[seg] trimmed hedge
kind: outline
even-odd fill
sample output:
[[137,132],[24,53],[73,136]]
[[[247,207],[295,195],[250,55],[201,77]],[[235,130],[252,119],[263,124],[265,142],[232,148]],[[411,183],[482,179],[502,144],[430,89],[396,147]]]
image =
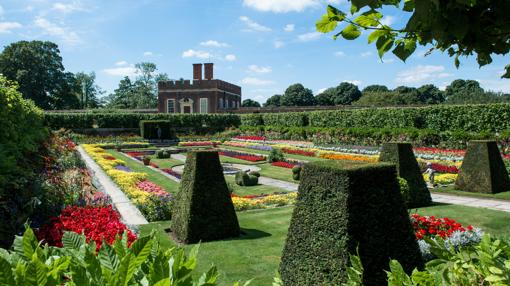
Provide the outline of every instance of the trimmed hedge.
[[298,140],[309,140],[319,145],[332,144],[347,144],[377,146],[387,142],[398,141],[405,141],[417,146],[435,146],[447,148],[463,149],[467,146],[467,142],[471,140],[492,139],[501,141],[501,143],[510,142],[510,130],[503,131],[496,134],[489,132],[478,132],[480,133],[461,131],[446,131],[442,132],[428,129],[406,128],[340,128],[330,127],[326,128],[318,127],[295,127],[261,126],[255,127],[245,126],[241,126],[240,129],[245,134],[252,135],[260,135],[261,129],[264,133],[263,135],[270,140],[275,139]]
[[166,120],[171,122],[172,126],[178,128],[186,127],[213,132],[222,131],[229,127],[238,127],[240,124],[240,119],[238,115],[224,114],[194,114],[142,113],[115,112],[107,113],[92,112],[76,113],[58,113],[46,112],[44,117],[46,125],[53,129],[58,129],[62,128],[71,129],[106,128],[139,128],[139,122],[143,120]]
[[467,150],[454,187],[463,191],[482,193],[498,193],[510,190],[510,178],[500,154],[498,147],[495,141],[478,140],[469,142]]
[[[168,140],[177,139],[175,130],[172,125],[172,121],[162,120],[141,120],[140,123],[140,134],[142,138],[147,139],[155,139]],[[161,138],[159,138],[158,133],[158,128],[161,129]]]
[[292,168],[292,170],[293,176],[292,174],[293,179],[299,181],[301,176],[302,167],[301,165],[297,165]]
[[188,152],[181,183],[176,198],[172,213],[171,229],[176,238],[185,243],[197,243],[201,241],[210,241],[240,236],[240,228],[232,201],[230,197],[230,193],[225,180],[217,151],[202,150]]
[[307,285],[340,285],[347,280],[346,269],[349,265],[349,254],[354,254],[358,249],[365,272],[370,274],[363,277],[363,285],[387,285],[385,270],[388,266],[390,259],[395,259],[402,263],[404,269],[408,274],[416,267],[423,268],[423,260],[412,228],[407,210],[400,194],[394,165],[385,163],[373,164],[343,164],[337,161],[305,163],[302,173],[302,179],[299,186],[297,202],[292,216],[279,270],[284,284],[296,286]]
[[408,128],[427,129],[441,131],[452,131],[461,130],[473,132],[495,132],[510,129],[510,104],[505,103],[501,104],[465,105],[439,105],[419,107],[377,108],[349,109],[307,112],[282,113],[257,115],[241,115],[241,124],[247,126],[253,126],[270,125],[290,127],[303,127],[307,126],[314,127],[364,128],[368,127],[375,128]]
[[256,173],[258,174],[258,176],[254,174],[248,173],[244,171],[240,171],[235,174],[235,181],[237,185],[242,186],[254,186],[258,184],[258,181],[260,174]]
[[383,144],[379,158],[380,162],[396,163],[398,176],[406,180],[408,185],[408,193],[405,199],[404,199],[408,208],[416,208],[430,205],[432,201],[431,196],[423,177],[419,166],[412,149],[412,145],[408,143],[394,143],[392,142]]

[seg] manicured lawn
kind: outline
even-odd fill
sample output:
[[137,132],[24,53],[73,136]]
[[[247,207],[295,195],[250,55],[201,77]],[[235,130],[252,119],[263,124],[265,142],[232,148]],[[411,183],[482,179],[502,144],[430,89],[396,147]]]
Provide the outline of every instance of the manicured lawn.
[[157,164],[161,169],[170,168],[174,167],[175,166],[184,164],[184,162],[176,159],[171,158],[161,159],[157,159],[155,155],[149,157],[151,157],[151,162]]
[[466,192],[454,189],[453,185],[448,187],[435,189],[434,192],[441,193],[446,193],[455,195],[466,196],[474,197],[487,198],[503,200],[510,200],[510,191],[498,193],[496,194],[490,194],[478,193]]
[[241,196],[253,195],[268,194],[272,194],[276,192],[284,192],[286,191],[280,188],[268,185],[261,185],[261,184],[254,186],[240,186],[235,183],[235,181],[234,176],[228,175],[226,176],[225,177],[226,181],[234,188],[234,194]]
[[165,189],[168,193],[176,193],[178,190],[179,184],[176,182],[168,178],[163,175],[144,166],[144,165],[134,161],[114,150],[105,150],[114,157],[119,159],[125,162],[127,167],[136,172],[146,173],[149,180]]
[[220,156],[220,161],[223,163],[231,163],[248,165],[252,165],[263,164],[265,161],[258,162],[254,162],[240,159],[226,156]]
[[[209,265],[214,263],[221,272],[222,285],[232,285],[232,281],[255,279],[251,285],[271,285],[272,278],[277,270],[293,208],[289,207],[242,212],[238,212],[238,217],[241,227],[248,234],[236,239],[204,243],[200,245],[198,271],[205,271]],[[510,219],[510,213],[477,208],[449,205],[438,205],[425,208],[418,209],[418,213],[424,215],[447,216],[466,225],[471,224],[481,228],[494,235],[510,237],[510,227],[507,223]],[[158,231],[158,236],[163,246],[168,247],[176,245],[163,230],[169,228],[169,221],[140,226],[141,235],[149,234],[153,228]],[[410,210],[411,214],[416,210]]]
[[276,179],[295,183],[299,183],[299,181],[297,181],[293,180],[292,175],[292,169],[274,166],[268,163],[260,165],[257,166],[261,168],[260,174],[263,176],[268,177]]

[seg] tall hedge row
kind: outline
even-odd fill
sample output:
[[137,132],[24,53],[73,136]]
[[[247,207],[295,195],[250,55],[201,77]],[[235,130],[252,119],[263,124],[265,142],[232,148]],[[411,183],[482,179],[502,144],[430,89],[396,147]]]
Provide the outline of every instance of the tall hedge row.
[[461,130],[475,132],[488,131],[493,132],[510,129],[510,104],[463,105],[440,105],[421,107],[397,108],[380,108],[352,109],[306,112],[241,115],[241,123],[245,126],[254,126],[269,125],[289,127],[317,127],[364,128],[368,127],[377,128],[408,128],[427,129],[439,131],[448,131]]
[[171,122],[174,127],[210,128],[213,131],[222,130],[229,127],[238,127],[241,122],[239,116],[226,114],[188,114],[148,113],[125,113],[121,112],[103,113],[92,112],[78,113],[48,113],[44,115],[46,125],[53,129],[58,129],[62,128],[71,129],[104,128],[139,128],[139,122],[142,120],[167,120]]

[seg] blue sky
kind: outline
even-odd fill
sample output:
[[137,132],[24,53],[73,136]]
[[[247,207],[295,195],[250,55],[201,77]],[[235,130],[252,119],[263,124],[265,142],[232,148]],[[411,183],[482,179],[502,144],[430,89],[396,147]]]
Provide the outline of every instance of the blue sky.
[[[283,92],[288,85],[299,82],[317,93],[322,89],[336,85],[343,81],[350,81],[362,87],[372,84],[383,84],[393,88],[400,85],[416,86],[431,83],[443,88],[453,80],[459,78],[479,80],[484,88],[497,91],[510,92],[510,80],[500,79],[504,66],[510,63],[510,57],[495,57],[493,63],[480,69],[473,58],[462,59],[460,68],[456,69],[451,58],[438,52],[426,57],[422,56],[427,48],[421,47],[405,64],[388,53],[383,62],[377,58],[375,47],[367,44],[365,32],[357,41],[332,40],[330,35],[322,35],[315,32],[315,23],[325,11],[325,6],[329,3],[348,11],[348,2],[341,0],[197,0],[190,1],[178,0],[73,0],[69,1],[27,0],[0,0],[0,47],[19,40],[49,40],[59,44],[66,70],[73,72],[96,72],[97,84],[110,93],[124,75],[134,76],[133,64],[144,61],[150,61],[157,64],[159,72],[164,72],[174,79],[192,77],[192,63],[211,61],[215,63],[215,77],[243,86],[243,98],[250,98],[263,102],[271,95]],[[385,21],[395,27],[401,27],[408,15],[393,9],[387,9]]]

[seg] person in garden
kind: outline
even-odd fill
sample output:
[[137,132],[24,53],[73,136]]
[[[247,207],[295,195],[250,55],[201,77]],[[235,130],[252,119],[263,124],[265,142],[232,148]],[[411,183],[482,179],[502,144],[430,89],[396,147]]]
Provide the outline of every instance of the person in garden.
[[430,184],[434,187],[438,185],[436,184],[435,183],[435,177],[436,169],[435,171],[432,167],[432,163],[431,162],[427,162],[426,164],[427,168],[424,173],[426,173],[428,176],[429,180],[428,180]]

